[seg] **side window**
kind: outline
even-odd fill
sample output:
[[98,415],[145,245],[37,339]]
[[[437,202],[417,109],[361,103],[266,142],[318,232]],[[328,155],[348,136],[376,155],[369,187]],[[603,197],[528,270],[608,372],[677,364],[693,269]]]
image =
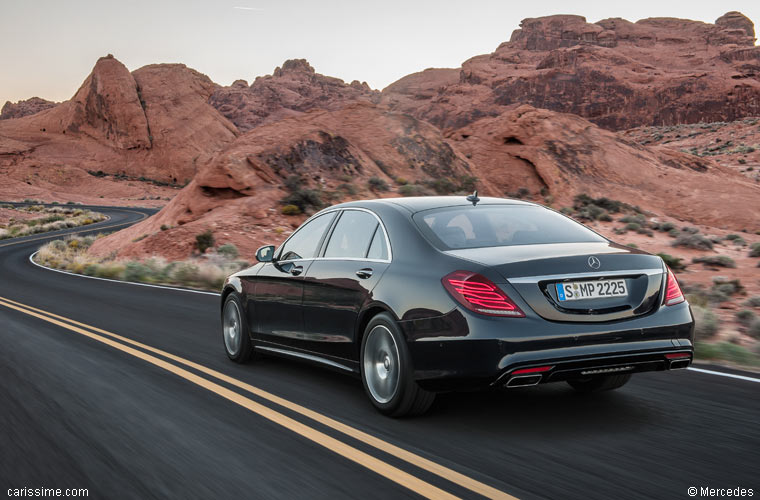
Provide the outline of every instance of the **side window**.
[[335,212],[331,212],[320,216],[310,221],[306,224],[300,227],[297,231],[286,243],[281,252],[279,260],[291,260],[312,258],[316,256],[321,239],[325,232],[332,222],[335,216]]
[[377,220],[372,214],[362,211],[346,209],[342,214],[333,231],[326,249],[325,257],[340,258],[365,258],[366,253],[373,235],[378,224]]
[[367,257],[370,259],[388,260],[388,250],[386,242],[385,233],[382,226],[378,225],[372,240]]

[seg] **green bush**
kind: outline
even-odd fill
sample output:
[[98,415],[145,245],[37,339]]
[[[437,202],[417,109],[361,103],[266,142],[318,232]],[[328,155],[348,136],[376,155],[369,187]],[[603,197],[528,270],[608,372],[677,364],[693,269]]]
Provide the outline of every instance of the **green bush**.
[[699,234],[690,233],[688,234],[682,234],[676,237],[676,239],[671,246],[691,248],[702,250],[713,250],[713,242],[709,239]]
[[637,214],[635,215],[627,215],[620,218],[618,222],[629,223],[634,223],[640,226],[647,226],[647,221],[645,216],[641,214]]
[[418,184],[407,184],[399,187],[398,191],[401,195],[406,197],[413,196],[426,196],[435,194],[425,187]]
[[724,360],[736,363],[748,365],[756,365],[759,359],[749,350],[738,345],[727,342],[719,342],[714,344],[698,343],[695,347],[695,356],[700,359],[713,359]]
[[631,231],[637,231],[641,229],[642,229],[641,225],[635,222],[630,222],[625,225],[625,229]]
[[207,249],[213,247],[215,243],[215,239],[211,230],[207,230],[195,236],[196,242],[196,246],[200,253],[205,253]]
[[662,258],[666,265],[675,272],[679,272],[685,270],[686,266],[683,262],[683,259],[664,253],[658,253],[657,255]]
[[692,263],[701,263],[709,266],[713,266],[731,268],[737,268],[734,260],[727,256],[720,255],[716,256],[710,256],[696,257],[692,259]]
[[750,247],[749,257],[760,257],[760,242],[756,242],[758,243],[753,243]]
[[302,213],[301,209],[297,206],[292,204],[289,204],[282,207],[281,212],[283,215],[287,215],[289,216],[294,215],[298,215]]
[[385,180],[378,177],[370,177],[367,183],[370,190],[375,191],[384,192],[389,190],[389,187]]
[[237,248],[234,244],[230,243],[226,243],[217,248],[217,252],[227,258],[231,260],[236,258],[239,256],[239,252]]
[[753,311],[744,309],[746,310],[740,310],[735,313],[735,317],[737,322],[746,327],[747,327],[756,319],[756,315]]
[[125,281],[138,282],[144,282],[151,275],[151,271],[148,267],[141,263],[136,261],[130,261],[126,263],[123,276]]

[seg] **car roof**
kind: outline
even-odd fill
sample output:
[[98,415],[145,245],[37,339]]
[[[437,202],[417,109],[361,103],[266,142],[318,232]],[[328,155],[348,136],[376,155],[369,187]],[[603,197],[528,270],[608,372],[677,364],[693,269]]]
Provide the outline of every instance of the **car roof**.
[[[434,196],[412,197],[384,198],[369,200],[360,200],[343,203],[336,205],[330,208],[349,208],[353,207],[362,208],[368,208],[379,205],[400,207],[405,209],[412,213],[433,209],[440,208],[472,205],[472,201],[467,201],[467,196],[461,195],[459,196]],[[526,201],[504,198],[486,197],[480,197],[477,205],[536,205]]]

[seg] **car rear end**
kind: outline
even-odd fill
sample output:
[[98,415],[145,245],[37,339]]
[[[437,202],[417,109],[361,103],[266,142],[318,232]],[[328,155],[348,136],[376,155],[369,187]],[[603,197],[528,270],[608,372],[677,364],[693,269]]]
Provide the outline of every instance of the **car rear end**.
[[[458,215],[444,214],[445,226],[437,228],[425,214],[418,215],[416,221],[422,232],[457,268],[442,277],[441,282],[457,308],[438,319],[441,325],[451,322],[467,333],[458,337],[416,334],[417,341],[411,346],[420,383],[434,389],[442,389],[483,385],[514,387],[649,371],[688,368],[693,356],[693,318],[675,277],[659,257],[613,243],[587,230],[575,233],[573,228],[554,236],[539,234],[565,224],[556,213],[540,207],[528,210],[509,206],[499,208],[512,217],[533,222],[513,224],[501,236],[514,239],[514,245],[490,239],[491,226],[504,219],[493,206],[494,216],[472,211],[466,212],[467,223]],[[466,234],[453,236],[452,221],[464,227]],[[568,219],[569,224],[584,227]]]

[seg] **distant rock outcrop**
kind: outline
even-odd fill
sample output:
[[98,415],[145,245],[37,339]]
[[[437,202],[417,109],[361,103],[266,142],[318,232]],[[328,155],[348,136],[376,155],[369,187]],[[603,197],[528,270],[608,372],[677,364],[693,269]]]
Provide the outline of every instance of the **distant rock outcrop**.
[[0,120],[16,118],[32,115],[46,109],[56,106],[58,103],[37,97],[33,97],[26,100],[21,100],[15,103],[7,101],[0,111]]
[[312,109],[320,109],[335,110],[357,101],[376,102],[379,98],[379,92],[371,90],[368,85],[357,81],[347,84],[342,80],[316,73],[313,67],[304,59],[286,60],[282,66],[275,69],[272,75],[257,77],[249,87],[245,80],[238,80],[228,87],[219,87],[210,98],[209,102],[242,131],[248,131],[256,126],[303,113]]
[[649,18],[633,23],[617,17],[589,24],[583,16],[564,15],[525,19],[507,42],[500,45],[494,53],[474,57],[463,63],[454,81],[454,70],[428,70],[405,77],[383,90],[382,102],[394,110],[409,113],[443,128],[458,128],[485,116],[497,116],[508,105],[523,104],[582,116],[607,129],[617,130],[646,125],[664,125],[705,121],[727,121],[760,114],[760,48],[754,45],[753,23],[739,12],[730,12],[711,24],[675,18]]

